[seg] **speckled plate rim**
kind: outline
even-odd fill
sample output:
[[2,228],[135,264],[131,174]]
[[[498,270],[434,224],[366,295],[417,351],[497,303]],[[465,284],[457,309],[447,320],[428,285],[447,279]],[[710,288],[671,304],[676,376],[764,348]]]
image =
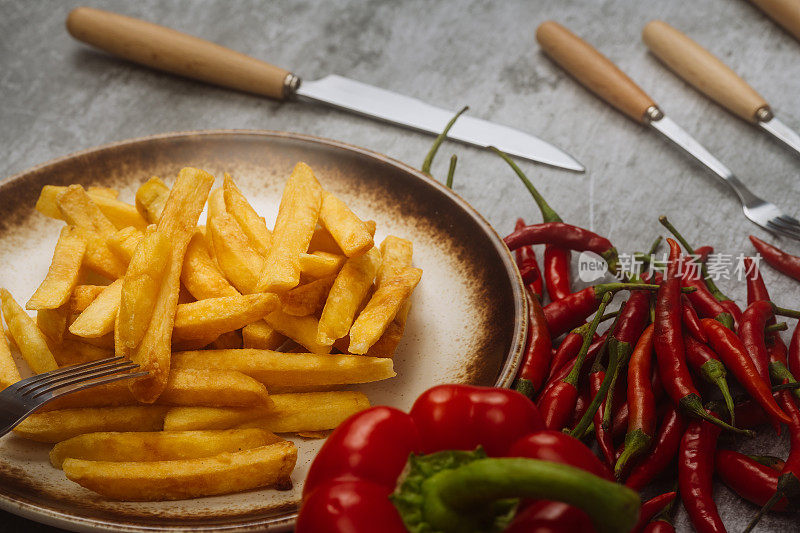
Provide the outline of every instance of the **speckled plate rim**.
[[[515,306],[515,318],[514,339],[494,386],[508,388],[512,384],[522,357],[528,325],[528,306],[524,285],[513,257],[501,238],[487,220],[463,198],[446,186],[424,173],[400,161],[380,153],[354,145],[335,140],[298,133],[269,130],[231,129],[193,130],[157,134],[114,142],[75,152],[40,164],[4,179],[0,185],[1,196],[11,183],[23,179],[31,173],[44,171],[65,161],[123,146],[149,143],[156,140],[185,137],[197,137],[217,135],[249,135],[261,137],[283,138],[318,144],[359,154],[393,166],[432,186],[466,212],[486,233],[497,251],[512,282]],[[0,509],[44,524],[74,530],[142,532],[149,531],[223,531],[228,532],[291,531],[297,517],[296,512],[287,515],[258,518],[251,517],[219,523],[188,521],[184,524],[158,526],[127,524],[95,518],[90,519],[41,507],[27,500],[3,494],[0,486]]]

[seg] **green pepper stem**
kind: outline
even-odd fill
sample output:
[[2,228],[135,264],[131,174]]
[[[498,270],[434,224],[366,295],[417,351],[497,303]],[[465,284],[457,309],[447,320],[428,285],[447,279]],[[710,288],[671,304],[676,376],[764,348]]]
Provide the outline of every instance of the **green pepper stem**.
[[800,318],[800,311],[781,307],[779,306],[774,306],[774,311],[776,315],[783,316],[791,318]]
[[524,173],[512,159],[505,153],[493,146],[487,147],[500,156],[512,169],[520,179],[528,190],[542,213],[543,222],[547,223],[556,222],[563,222],[560,216],[553,210]]
[[422,487],[424,521],[429,525],[432,531],[455,532],[481,532],[481,509],[485,509],[487,504],[506,498],[544,498],[574,505],[587,513],[596,529],[602,533],[628,531],[635,525],[641,504],[638,494],[628,488],[606,480],[573,466],[534,459],[518,458],[488,458],[477,460],[453,469],[440,471],[424,481]]
[[691,416],[705,420],[724,429],[751,437],[754,436],[754,432],[749,430],[740,429],[728,424],[707,412],[704,408],[700,399],[696,394],[690,394],[680,399],[679,405],[682,409]]
[[609,366],[608,371],[613,376],[606,394],[605,402],[606,408],[603,413],[602,426],[605,430],[609,430],[611,426],[613,415],[612,415],[615,390],[618,379],[621,372],[628,364],[632,349],[631,345],[626,342],[621,342],[612,336],[609,339]]
[[[598,297],[602,297],[605,293],[610,292],[614,293],[623,290],[646,290],[656,292],[661,286],[656,284],[632,283],[614,282],[616,283],[607,283],[599,284],[594,286],[595,294]],[[681,287],[681,293],[691,293],[697,290],[695,287]]]
[[793,389],[793,395],[800,400],[800,389],[796,388],[798,384],[797,381],[789,369],[780,361],[774,361],[769,363],[768,367],[769,373],[773,380],[775,380],[779,385],[784,383],[784,381],[788,381],[788,385],[794,385],[794,387],[786,387]]
[[449,121],[442,132],[437,136],[424,160],[421,169],[423,173],[430,175],[430,171],[433,160],[440,146],[447,137],[447,135],[452,127],[460,116],[470,108],[468,106],[464,106],[461,110],[457,112],[453,118]]
[[723,312],[716,316],[715,320],[721,323],[722,325],[731,330],[735,330],[734,327],[734,320],[732,315],[727,312]]
[[716,386],[720,390],[730,417],[730,424],[735,427],[735,415],[734,402],[726,380],[727,372],[722,362],[717,360],[712,359],[705,362],[701,367],[701,374],[706,381]]
[[[709,275],[705,262],[701,262],[700,265],[702,274],[705,282],[709,290],[718,301],[726,301],[731,299],[721,292]],[[694,249],[670,222],[665,215],[659,216],[659,222],[674,235],[688,253],[692,255],[696,255]]]
[[610,372],[606,372],[606,374],[597,393],[592,400],[581,418],[573,429],[568,432],[569,435],[578,439],[582,439],[586,436],[588,428],[593,427],[591,423],[598,408],[605,397],[612,380],[612,376]]
[[454,175],[458,158],[454,153],[451,157],[446,182],[446,186],[451,189],[452,189],[454,179]]
[[767,333],[771,332],[784,331],[788,329],[788,324],[785,322],[782,322],[778,323],[766,326],[765,331]]
[[758,512],[748,524],[746,528],[742,533],[747,533],[751,532],[764,515],[780,500],[783,495],[780,491],[776,491],[776,492],[765,504]]
[[532,381],[524,378],[518,378],[514,386],[514,389],[529,398],[533,399],[535,392],[535,388]]
[[580,376],[581,370],[591,344],[592,338],[600,322],[607,305],[613,297],[613,292],[606,292],[603,296],[601,303],[589,327],[583,335],[583,341],[575,362],[570,372],[563,381],[570,383],[576,387]]
[[630,459],[637,457],[649,449],[652,442],[653,437],[647,434],[641,429],[637,429],[632,432],[626,434],[624,442],[624,449],[614,467],[614,474],[616,479],[620,479],[626,466]]

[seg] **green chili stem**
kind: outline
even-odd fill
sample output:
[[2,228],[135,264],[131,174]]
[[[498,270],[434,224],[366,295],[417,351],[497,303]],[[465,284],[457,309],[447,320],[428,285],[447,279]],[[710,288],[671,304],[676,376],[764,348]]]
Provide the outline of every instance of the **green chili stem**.
[[[705,262],[701,262],[700,265],[702,274],[705,282],[709,290],[718,301],[726,301],[731,299],[721,292],[709,275]],[[659,222],[672,233],[690,255],[695,255],[694,249],[670,222],[665,215],[659,216]]]
[[[656,284],[632,283],[625,283],[620,282],[616,283],[607,283],[595,285],[594,288],[596,296],[601,296],[609,292],[614,293],[623,290],[646,290],[654,292],[658,290],[660,286]],[[681,293],[691,293],[696,291],[696,287],[681,287]]]
[[573,466],[534,459],[516,458],[487,458],[477,460],[453,469],[440,471],[424,481],[422,487],[424,520],[433,531],[473,533],[479,531],[480,510],[490,503],[502,499],[521,497],[526,498],[543,498],[567,503],[575,506],[587,513],[596,529],[601,533],[628,531],[635,525],[641,504],[638,494],[628,488],[606,480]]
[[701,367],[701,374],[707,382],[717,386],[723,397],[727,409],[729,413],[730,424],[735,427],[735,415],[734,402],[730,392],[726,378],[727,372],[722,362],[717,360],[712,359],[705,362]]
[[512,159],[506,154],[494,146],[489,146],[489,149],[493,151],[497,154],[510,166],[526,187],[530,193],[540,210],[543,218],[543,222],[547,223],[556,222],[563,222],[560,216],[553,210],[524,173]]
[[[768,367],[770,376],[781,385],[784,381],[788,381],[787,385],[798,385],[797,381],[789,369],[781,362],[777,361],[774,361],[769,363]],[[800,398],[800,389],[793,387],[786,387],[793,390],[793,394],[795,397]]]
[[781,491],[777,491],[765,504],[758,512],[748,524],[746,528],[742,533],[750,533],[753,529],[761,519],[765,513],[769,512],[774,505],[784,496]]
[[800,318],[800,311],[781,307],[777,306],[774,306],[775,311],[774,311],[776,315],[784,316],[791,318]]
[[620,342],[612,335],[609,340],[609,366],[608,371],[612,376],[612,378],[606,394],[605,402],[606,408],[603,414],[602,425],[605,430],[609,430],[613,419],[612,410],[616,384],[622,370],[628,364],[632,349],[631,345],[626,342]]
[[454,177],[454,173],[456,168],[457,161],[457,157],[454,153],[451,157],[446,182],[446,186],[451,189],[453,184]]
[[574,364],[570,372],[564,380],[565,382],[570,383],[577,388],[577,385],[581,370],[591,344],[593,336],[600,322],[606,307],[613,297],[613,292],[606,292],[589,327],[583,335],[583,342]]
[[453,118],[449,121],[442,132],[437,136],[423,162],[421,169],[423,173],[430,175],[430,171],[433,160],[440,146],[446,138],[450,130],[460,116],[462,114],[470,108],[468,106],[464,106],[461,110],[457,112]]
[[766,332],[771,332],[784,331],[788,329],[788,324],[785,322],[782,322],[778,323],[766,326],[765,331]]
[[626,434],[624,442],[624,449],[614,467],[614,474],[616,479],[621,479],[625,467],[629,461],[645,452],[650,446],[654,437],[647,434],[640,428],[632,432]]

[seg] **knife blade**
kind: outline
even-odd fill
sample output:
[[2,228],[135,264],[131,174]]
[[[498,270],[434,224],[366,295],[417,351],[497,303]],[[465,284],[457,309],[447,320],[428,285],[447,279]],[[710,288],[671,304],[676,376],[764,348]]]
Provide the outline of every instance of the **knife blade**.
[[[312,100],[380,120],[437,135],[455,113],[406,96],[334,75],[314,81],[304,82],[294,73],[202,39],[151,23],[98,9],[79,7],[70,12],[66,23],[69,33],[76,39],[131,61],[160,70],[211,83],[280,100]],[[456,140],[484,148],[493,145],[506,152],[519,157],[574,171],[585,171],[584,167],[566,152],[541,139],[513,128],[468,116],[462,116],[448,135]]]
[[761,95],[731,69],[710,52],[681,32],[663,21],[655,20],[646,25],[642,34],[645,43],[653,54],[685,81],[732,113],[764,130],[800,154],[800,136],[776,118],[770,106]]

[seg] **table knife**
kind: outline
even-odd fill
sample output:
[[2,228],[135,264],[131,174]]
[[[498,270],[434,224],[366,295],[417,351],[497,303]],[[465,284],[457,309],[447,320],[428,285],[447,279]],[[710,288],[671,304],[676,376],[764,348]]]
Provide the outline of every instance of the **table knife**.
[[680,31],[660,20],[654,20],[647,24],[643,31],[643,39],[653,54],[663,62],[678,75],[701,92],[734,114],[759,127],[772,135],[800,154],[800,136],[786,125],[775,117],[771,108],[762,96],[737,74],[708,51]]
[[596,95],[638,123],[650,126],[676,145],[694,157],[734,190],[748,219],[769,231],[775,232],[800,240],[800,222],[777,207],[752,193],[730,170],[684,130],[663,113],[654,100],[609,60],[593,47],[556,22],[548,21],[541,24],[536,31],[536,37],[544,52],[560,66]]
[[[318,80],[304,82],[294,73],[202,39],[151,23],[109,12],[80,6],[70,13],[66,23],[69,33],[76,39],[126,59],[149,67],[214,84],[280,100],[301,99],[319,102],[398,125],[433,134],[440,133],[455,113],[425,103],[419,100],[336,75],[330,75]],[[566,152],[534,136],[512,128],[469,116],[462,116],[450,130],[449,137],[462,142],[483,147],[493,145],[512,155],[558,167],[582,172],[585,168]]]

